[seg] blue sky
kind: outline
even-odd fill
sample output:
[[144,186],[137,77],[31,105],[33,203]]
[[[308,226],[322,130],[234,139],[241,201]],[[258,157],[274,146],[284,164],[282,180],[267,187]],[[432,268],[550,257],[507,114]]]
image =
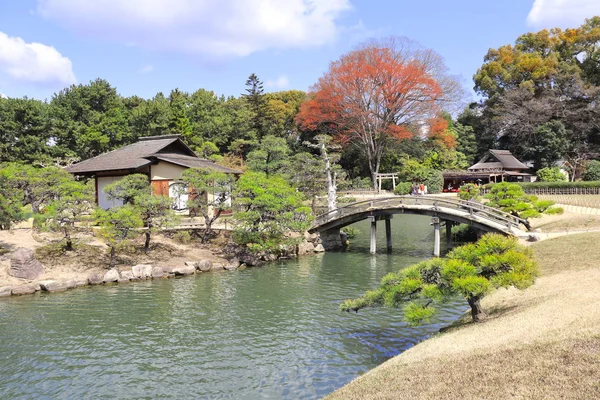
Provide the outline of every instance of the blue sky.
[[73,83],[86,83],[98,77],[106,79],[124,96],[137,95],[148,98],[161,91],[167,95],[173,87],[189,92],[202,88],[221,94],[237,96],[244,91],[245,79],[253,72],[264,82],[267,91],[294,89],[307,90],[327,70],[329,63],[367,39],[393,35],[406,36],[441,53],[451,73],[462,76],[466,88],[472,89],[472,78],[488,49],[511,43],[522,33],[553,27],[577,27],[588,17],[600,14],[600,0],[425,0],[417,1],[395,0],[82,0],[0,0],[0,93],[12,97],[30,97],[49,100],[53,93]]

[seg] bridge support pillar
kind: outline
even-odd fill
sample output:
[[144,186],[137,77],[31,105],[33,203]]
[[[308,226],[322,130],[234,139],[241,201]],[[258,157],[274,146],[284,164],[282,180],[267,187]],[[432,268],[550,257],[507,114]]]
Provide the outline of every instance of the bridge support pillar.
[[340,229],[329,229],[331,230],[321,232],[320,235],[321,243],[325,250],[334,250],[342,248],[342,242],[340,233]]
[[446,228],[446,241],[447,249],[450,249],[452,246],[452,232],[451,230],[453,225],[454,225],[452,221],[446,220],[445,224]]
[[375,253],[376,255],[376,239],[377,225],[377,221],[376,217],[370,215],[369,220],[371,221],[371,225],[370,246],[370,254],[374,255]]
[[390,253],[392,252],[392,239],[391,226],[391,222],[392,216],[390,215],[391,216],[386,216],[385,220],[386,240],[387,252]]
[[436,258],[440,256],[440,218],[438,217],[432,217],[432,224],[434,228],[434,247],[433,254]]

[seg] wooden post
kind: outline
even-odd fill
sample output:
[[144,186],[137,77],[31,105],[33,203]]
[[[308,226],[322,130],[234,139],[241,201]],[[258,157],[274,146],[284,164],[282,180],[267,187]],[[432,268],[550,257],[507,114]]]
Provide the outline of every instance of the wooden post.
[[392,252],[392,243],[391,224],[391,220],[392,216],[388,216],[385,220],[386,238],[387,252],[390,253]]
[[370,248],[370,254],[373,254],[372,255],[376,254],[376,234],[377,230],[376,221],[376,217],[373,216],[369,217],[369,218],[371,222],[371,227]]
[[433,254],[436,258],[440,256],[440,221],[439,217],[432,217],[432,224],[434,227],[434,249]]
[[453,224],[454,223],[446,219],[446,239],[447,249],[450,249],[452,246],[452,231],[451,231]]

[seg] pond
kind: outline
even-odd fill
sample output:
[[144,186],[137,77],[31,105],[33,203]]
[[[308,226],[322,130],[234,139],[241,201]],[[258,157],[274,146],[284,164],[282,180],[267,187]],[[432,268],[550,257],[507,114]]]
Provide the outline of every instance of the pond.
[[448,303],[432,324],[415,328],[403,323],[399,310],[373,309],[350,314],[338,311],[339,303],[346,298],[355,297],[376,286],[383,275],[431,256],[433,244],[433,231],[428,217],[404,215],[392,219],[394,250],[390,255],[385,253],[385,229],[379,229],[379,255],[369,256],[369,223],[354,224],[362,231],[352,242],[349,250],[276,262],[263,267],[234,272],[212,273],[178,279],[139,282],[116,286],[83,288],[66,292],[0,299],[0,398],[154,398],[317,399],[342,386],[354,378],[421,341],[453,321],[469,308],[462,302]]

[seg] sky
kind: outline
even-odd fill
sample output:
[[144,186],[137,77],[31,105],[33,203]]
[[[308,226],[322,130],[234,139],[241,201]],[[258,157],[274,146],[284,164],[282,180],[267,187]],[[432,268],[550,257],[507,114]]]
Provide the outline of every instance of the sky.
[[327,71],[329,64],[367,40],[395,36],[405,36],[442,55],[451,74],[460,76],[466,88],[472,91],[472,77],[480,66],[488,49],[511,43],[521,34],[553,27],[578,27],[587,18],[600,14],[600,0],[293,0],[0,0],[0,95],[11,97],[26,97],[50,100],[53,94],[72,84],[86,83],[97,78],[107,79],[123,96],[153,97],[158,91],[167,94],[174,88],[190,92],[202,88],[226,96],[238,96],[244,91],[246,79],[254,72],[263,82],[266,91],[307,90]]

